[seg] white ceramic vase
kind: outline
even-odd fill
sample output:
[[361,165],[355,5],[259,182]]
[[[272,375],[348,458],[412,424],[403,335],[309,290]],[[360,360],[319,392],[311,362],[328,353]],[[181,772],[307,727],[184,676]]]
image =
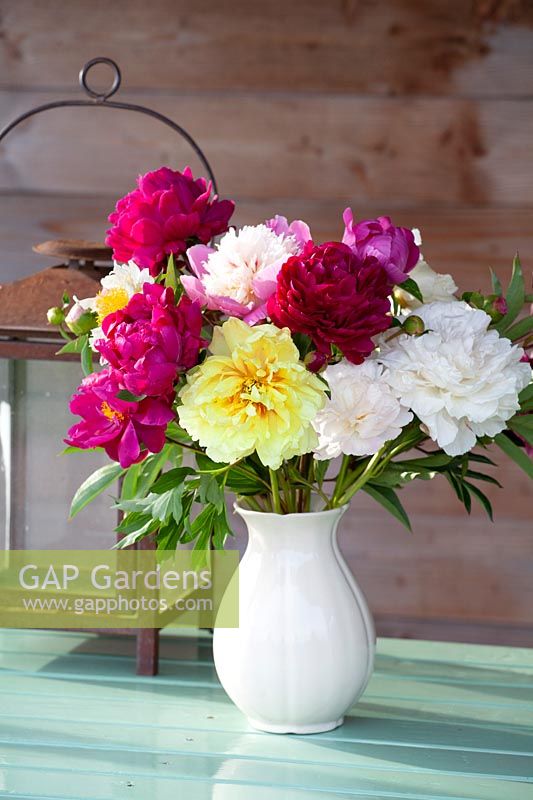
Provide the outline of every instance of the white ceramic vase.
[[330,730],[342,724],[344,715],[363,692],[372,673],[375,647],[374,625],[366,601],[338,548],[336,536],[338,524],[346,508],[318,512],[282,515],[245,510],[235,506],[249,528],[249,542],[239,568],[239,628],[216,628],[214,634],[214,661],[219,678],[228,695],[255,728],[274,733],[310,734]]

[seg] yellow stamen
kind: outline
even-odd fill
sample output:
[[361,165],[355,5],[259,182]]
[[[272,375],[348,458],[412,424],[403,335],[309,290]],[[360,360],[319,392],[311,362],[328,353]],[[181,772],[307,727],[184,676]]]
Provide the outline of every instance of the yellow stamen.
[[116,420],[120,421],[124,420],[124,416],[122,413],[111,408],[109,404],[104,400],[101,405],[101,411],[104,415],[106,417],[111,420]]
[[95,299],[95,306],[98,317],[98,321],[100,326],[106,316],[125,307],[129,300],[128,292],[122,288],[112,288],[98,293]]

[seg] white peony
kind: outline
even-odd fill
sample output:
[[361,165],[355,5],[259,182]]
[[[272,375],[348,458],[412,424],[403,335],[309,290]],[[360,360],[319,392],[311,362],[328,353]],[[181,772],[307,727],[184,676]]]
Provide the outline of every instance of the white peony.
[[101,280],[102,290],[94,297],[82,301],[90,308],[97,313],[100,325],[91,331],[90,344],[93,349],[97,339],[106,338],[100,324],[107,315],[125,307],[133,295],[142,292],[144,283],[155,283],[148,269],[140,269],[133,260],[125,264],[115,262],[112,271]]
[[103,292],[108,292],[115,289],[124,289],[128,294],[130,298],[135,294],[142,292],[144,283],[154,283],[154,279],[150,274],[149,269],[141,269],[133,260],[125,264],[114,262],[114,266],[110,273],[105,276],[101,281]]
[[[443,274],[435,272],[421,256],[418,262],[409,275],[417,284],[421,292],[425,304],[440,301],[453,301],[455,292],[457,292],[458,288],[450,274]],[[400,303],[403,309],[409,311],[418,308],[422,305],[419,300],[409,293],[399,287],[394,293],[396,298]]]
[[448,454],[453,456],[465,453],[475,445],[477,437],[485,435],[493,437],[505,428],[507,422],[519,409],[518,394],[531,380],[531,369],[527,363],[519,363],[524,351],[499,335],[497,331],[488,329],[491,319],[485,312],[472,308],[462,301],[437,302],[421,306],[415,313],[424,320],[428,332],[419,337],[404,334],[387,342],[387,335],[382,337],[378,359],[388,370],[388,380],[404,405],[408,407],[418,416],[431,438]]
[[363,456],[375,454],[387,441],[395,439],[401,432],[402,427],[412,421],[413,415],[402,406],[388,383],[384,368],[374,360],[368,360],[359,366],[345,361],[327,368],[324,373],[331,391],[331,398],[323,409],[316,416],[312,424],[319,437],[319,443],[315,455],[320,459],[334,458],[342,454]]
[[256,303],[258,299],[256,295],[257,280],[275,281],[279,269],[289,257],[299,252],[299,245],[295,236],[275,233],[271,228],[264,224],[253,226],[245,226],[238,231],[231,229],[223,236],[216,250],[211,252],[205,264],[206,273],[202,280],[207,295],[227,297],[245,306]]

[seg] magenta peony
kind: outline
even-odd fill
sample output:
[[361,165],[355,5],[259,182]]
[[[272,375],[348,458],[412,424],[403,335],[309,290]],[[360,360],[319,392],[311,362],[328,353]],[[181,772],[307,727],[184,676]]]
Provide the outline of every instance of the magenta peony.
[[121,372],[124,387],[136,396],[154,396],[165,395],[172,390],[178,374],[187,370],[197,363],[200,349],[204,344],[201,336],[202,316],[199,305],[183,295],[176,307],[173,290],[162,285],[145,283],[142,293],[135,294],[124,308],[105,317],[101,326],[105,337],[95,341],[95,347],[109,364]]
[[373,220],[366,220],[355,224],[352,210],[348,207],[343,214],[345,229],[342,241],[357,255],[362,259],[371,256],[376,258],[385,270],[392,284],[398,285],[407,280],[409,271],[416,265],[419,259],[420,252],[411,229],[393,226],[390,218],[383,216]]
[[301,255],[291,257],[283,266],[278,275],[276,294],[268,301],[268,312],[273,322],[280,327],[287,327],[294,333],[298,332],[310,336],[317,348],[317,356],[310,368],[317,369],[330,358],[332,345],[336,346],[351,363],[360,364],[374,349],[373,336],[386,330],[391,324],[389,293],[390,286],[386,272],[375,258],[359,259],[346,244],[331,242],[317,246],[309,241]]
[[166,399],[146,398],[138,403],[120,400],[116,395],[122,387],[120,374],[111,368],[97,373],[93,373],[84,379],[71,399],[70,409],[73,414],[81,416],[82,420],[69,429],[65,443],[84,449],[103,447],[109,457],[119,462],[124,469],[140,461],[150,453],[160,452],[165,443],[166,426],[175,417],[171,407],[173,395],[169,395]]
[[195,179],[188,166],[183,173],[164,167],[138,178],[137,188],[118,201],[115,211],[108,217],[113,227],[107,231],[106,244],[113,249],[113,256],[116,261],[126,263],[132,260],[141,268],[148,268],[154,277],[164,268],[170,253],[180,257],[194,243],[208,243],[212,237],[225,232],[235,204],[229,200],[218,200],[216,195],[211,197],[212,185],[203,178]]

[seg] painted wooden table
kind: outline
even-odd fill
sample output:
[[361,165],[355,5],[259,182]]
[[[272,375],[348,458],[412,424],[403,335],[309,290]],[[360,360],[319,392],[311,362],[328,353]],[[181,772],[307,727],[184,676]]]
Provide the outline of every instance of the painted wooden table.
[[251,730],[217,683],[208,638],[163,636],[161,674],[155,678],[135,677],[130,642],[75,633],[0,631],[0,797],[84,800],[340,800],[347,797],[431,800],[518,800],[533,798],[533,650],[393,640],[379,641],[376,672],[361,702],[353,709],[344,726],[332,732],[309,737],[267,735]]

